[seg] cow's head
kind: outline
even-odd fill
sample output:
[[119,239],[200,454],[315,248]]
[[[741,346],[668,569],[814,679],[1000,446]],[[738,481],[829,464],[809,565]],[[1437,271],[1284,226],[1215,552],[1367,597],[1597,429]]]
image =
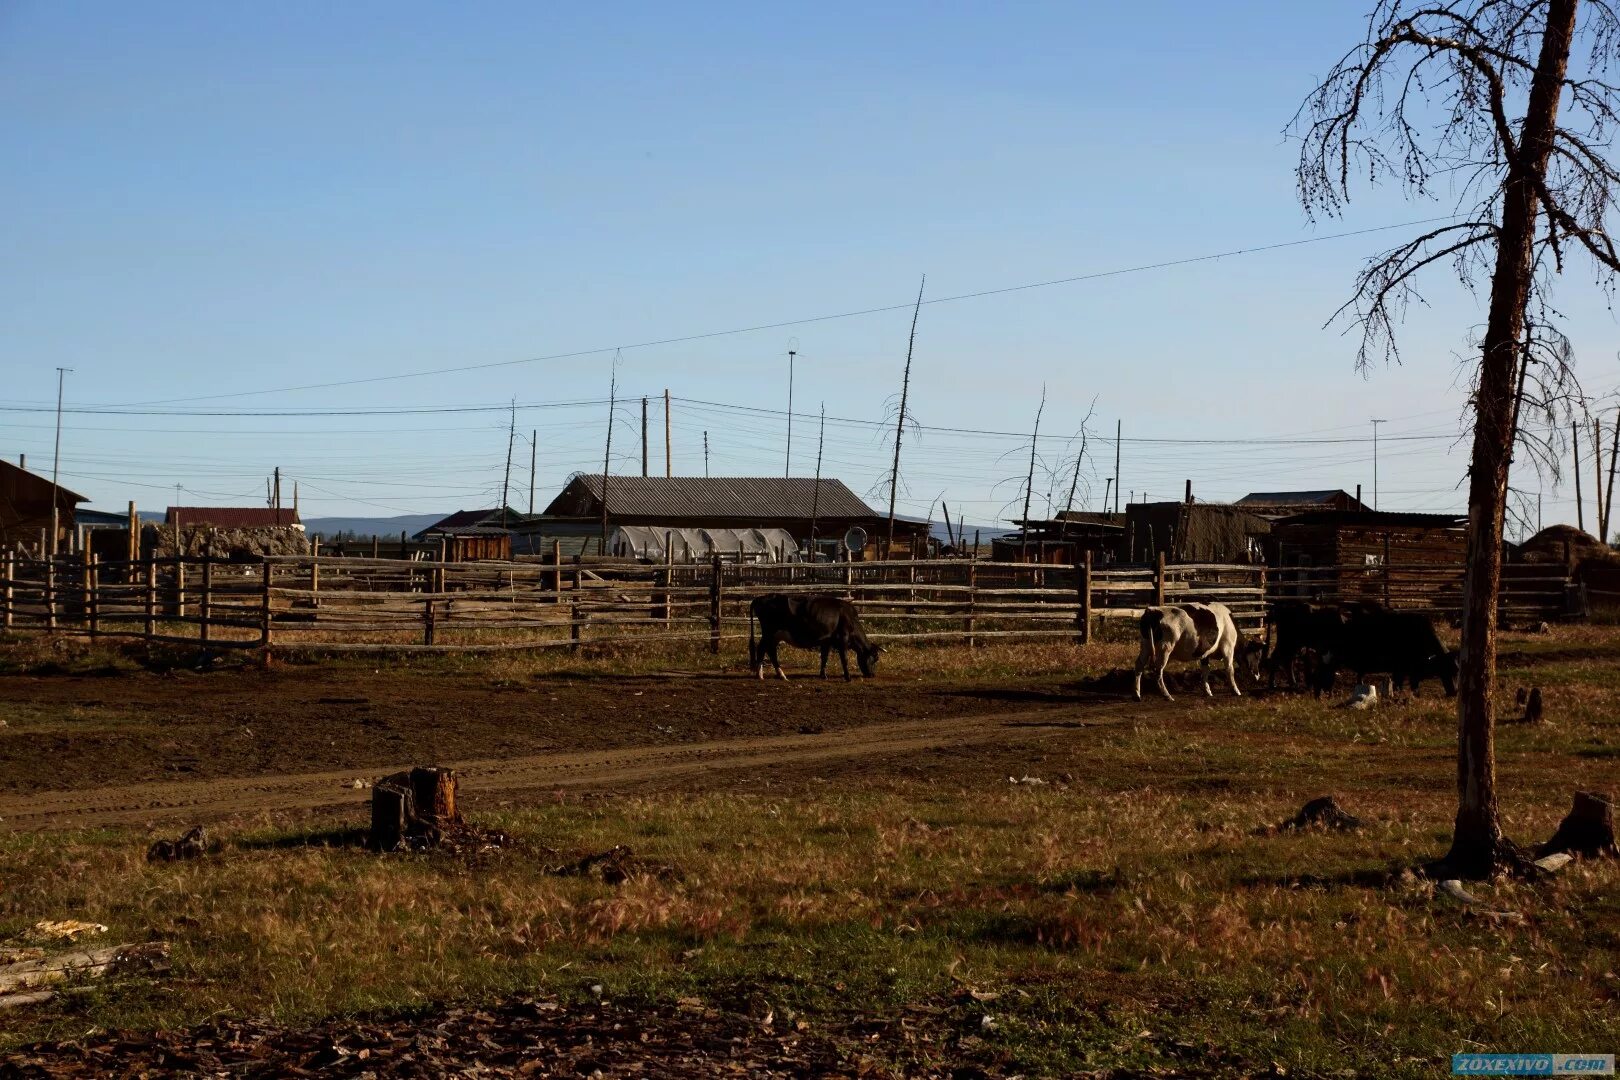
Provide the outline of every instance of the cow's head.
[[863,641],[855,643],[854,648],[859,668],[863,676],[872,677],[875,672],[875,668],[879,655],[883,651],[881,646]]
[[1455,697],[1457,680],[1460,667],[1460,654],[1458,650],[1450,650],[1431,658],[1430,664],[1434,675],[1439,678],[1448,697]]

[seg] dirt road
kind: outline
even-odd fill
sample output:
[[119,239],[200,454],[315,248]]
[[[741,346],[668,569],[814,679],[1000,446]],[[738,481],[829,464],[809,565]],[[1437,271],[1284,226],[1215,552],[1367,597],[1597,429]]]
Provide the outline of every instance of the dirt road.
[[[435,762],[455,767],[461,774],[464,801],[474,808],[529,793],[557,791],[617,792],[744,783],[763,775],[781,779],[810,777],[835,766],[845,779],[851,770],[917,755],[995,745],[1027,747],[1084,728],[1118,723],[1116,708],[1079,705],[1059,711],[1051,708],[872,724],[825,733],[751,736],[678,744],[536,754],[494,759]],[[363,808],[370,796],[351,782],[411,766],[403,760],[390,767],[190,781],[168,781],[0,796],[0,828],[17,830],[185,824],[267,813]]]

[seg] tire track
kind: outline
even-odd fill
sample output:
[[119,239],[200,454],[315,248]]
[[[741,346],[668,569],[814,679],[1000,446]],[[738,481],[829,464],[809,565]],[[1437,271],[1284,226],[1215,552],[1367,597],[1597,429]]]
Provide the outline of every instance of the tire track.
[[[594,751],[569,751],[512,758],[435,762],[458,770],[463,797],[475,804],[500,796],[547,791],[584,789],[617,792],[671,785],[699,787],[738,771],[812,767],[855,759],[903,757],[929,751],[997,742],[1024,743],[1115,722],[1094,705],[875,724],[828,734],[753,736],[668,746],[646,746]],[[370,792],[346,786],[358,777],[369,778],[410,767],[408,762],[385,769],[355,769],[201,781],[171,781],[0,797],[0,830],[21,831],[206,822],[275,812],[365,808]]]

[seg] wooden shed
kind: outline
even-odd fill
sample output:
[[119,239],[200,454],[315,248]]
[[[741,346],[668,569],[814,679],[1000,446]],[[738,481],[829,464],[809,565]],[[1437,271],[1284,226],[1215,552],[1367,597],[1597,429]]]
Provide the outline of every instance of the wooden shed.
[[75,533],[76,505],[88,501],[85,497],[60,486],[20,466],[0,460],[0,546],[9,547],[23,545],[32,549],[40,545],[42,535],[48,537],[52,522],[54,505],[56,511],[57,547],[65,547]]
[[1270,521],[1246,508],[1229,504],[1189,501],[1134,503],[1126,507],[1124,544],[1121,561],[1136,564],[1152,564],[1162,554],[1168,563],[1258,563],[1261,558],[1260,539],[1270,531]]
[[1125,520],[1122,515],[1064,510],[1051,519],[1014,520],[1019,532],[992,538],[992,560],[1000,562],[1037,562],[1051,564],[1077,564],[1090,551],[1096,564],[1111,563],[1117,559],[1125,532]]

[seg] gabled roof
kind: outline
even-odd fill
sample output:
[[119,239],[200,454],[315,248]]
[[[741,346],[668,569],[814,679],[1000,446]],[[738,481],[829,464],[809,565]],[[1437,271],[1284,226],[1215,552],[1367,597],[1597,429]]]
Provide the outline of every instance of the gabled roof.
[[[0,487],[4,488],[9,496],[14,498],[26,492],[39,492],[41,498],[49,500],[50,479],[6,461],[0,460]],[[87,497],[78,494],[58,484],[56,488],[58,494],[63,501],[76,504],[88,501]]]
[[1368,509],[1344,489],[1316,489],[1312,490],[1269,492],[1252,492],[1237,501],[1234,505],[1256,508],[1271,507],[1310,507],[1315,506],[1351,509]]
[[[441,532],[467,529],[482,526],[499,527],[504,512],[501,507],[491,509],[469,510],[460,510],[445,517],[420,531],[419,535],[431,532]],[[504,511],[507,523],[514,523],[522,519],[522,515],[508,507]]]
[[[819,481],[812,477],[652,477],[611,475],[606,485],[609,516],[666,518],[672,521],[684,518],[736,519],[758,524],[780,519],[809,519],[813,517],[874,519],[880,516],[838,480],[824,478]],[[601,510],[603,479],[602,474],[580,474],[570,481],[544,512],[548,515],[578,515]]]
[[223,529],[242,529],[297,526],[302,523],[296,510],[286,507],[278,509],[270,507],[218,507],[196,506],[183,507],[169,506],[165,513],[165,524],[172,525],[178,521],[183,526],[205,526]]

